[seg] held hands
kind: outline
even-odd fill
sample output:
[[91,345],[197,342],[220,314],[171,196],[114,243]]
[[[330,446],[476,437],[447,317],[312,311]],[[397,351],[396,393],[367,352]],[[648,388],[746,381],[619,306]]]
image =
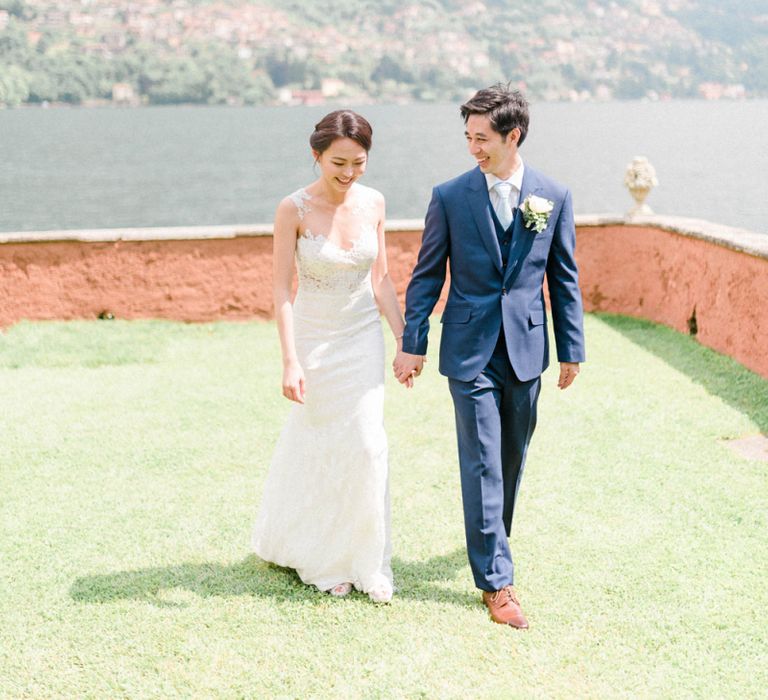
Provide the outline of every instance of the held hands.
[[284,366],[282,382],[282,390],[283,396],[290,400],[303,404],[305,393],[305,379],[303,370],[298,362],[291,362]]
[[579,363],[560,362],[560,373],[557,386],[562,390],[565,389],[571,385],[578,374],[580,370]]
[[[396,379],[410,389],[413,385],[414,379],[421,374],[426,357],[403,352],[398,343],[398,348],[396,356],[393,362],[393,372]],[[580,367],[579,363],[560,362],[560,373],[557,386],[562,390],[568,388],[573,382],[580,371]]]
[[393,372],[396,379],[407,388],[411,388],[415,378],[421,374],[426,359],[424,356],[407,353],[403,351],[398,342],[398,349],[393,364]]

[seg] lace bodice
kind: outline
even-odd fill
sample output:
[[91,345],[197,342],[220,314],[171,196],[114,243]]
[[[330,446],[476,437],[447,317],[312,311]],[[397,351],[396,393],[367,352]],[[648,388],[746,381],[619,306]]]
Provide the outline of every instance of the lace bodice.
[[[370,269],[378,253],[377,232],[373,217],[369,208],[361,205],[354,210],[360,221],[359,234],[349,249],[340,246],[321,233],[315,233],[307,227],[297,241],[296,256],[300,291],[308,292],[342,293],[348,294],[370,286]],[[311,210],[309,203],[310,196],[303,188],[290,195],[291,200],[295,205],[302,221]]]

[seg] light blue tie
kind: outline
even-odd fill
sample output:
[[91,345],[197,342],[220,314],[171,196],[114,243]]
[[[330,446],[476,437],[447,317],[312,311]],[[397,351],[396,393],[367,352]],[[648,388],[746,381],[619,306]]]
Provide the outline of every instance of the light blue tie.
[[507,182],[501,181],[494,184],[498,200],[497,204],[494,208],[496,214],[504,230],[508,228],[513,219],[513,215],[510,200],[512,185]]

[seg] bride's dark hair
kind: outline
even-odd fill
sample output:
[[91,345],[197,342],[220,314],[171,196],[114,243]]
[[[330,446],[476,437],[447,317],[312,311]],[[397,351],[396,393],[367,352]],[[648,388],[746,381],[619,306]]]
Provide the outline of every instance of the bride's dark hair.
[[315,129],[310,137],[309,142],[313,150],[321,154],[329,147],[334,140],[341,138],[349,138],[355,141],[368,152],[372,144],[372,127],[364,117],[350,110],[337,110],[326,115],[316,124]]

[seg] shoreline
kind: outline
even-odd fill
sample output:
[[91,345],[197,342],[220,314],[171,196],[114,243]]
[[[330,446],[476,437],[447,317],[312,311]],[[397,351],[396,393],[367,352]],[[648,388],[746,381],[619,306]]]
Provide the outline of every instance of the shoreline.
[[[0,103],[0,111],[7,110],[46,109],[130,109],[191,107],[198,108],[230,108],[237,109],[298,107],[296,108],[371,106],[453,105],[454,101],[444,100],[389,99],[382,100],[357,96],[346,100],[333,99],[317,103],[291,102],[270,102],[254,104],[204,103],[192,102],[164,103],[144,103],[134,104],[115,102],[108,100],[94,100],[81,103],[52,102],[32,103],[24,103],[17,105],[8,105]],[[533,100],[531,105],[546,104],[561,104],[565,105],[586,104],[592,105],[629,104],[718,103],[751,103],[768,102],[768,96],[746,96],[737,98],[726,98],[710,99],[699,97],[619,99],[599,100],[595,99],[583,100]]]

